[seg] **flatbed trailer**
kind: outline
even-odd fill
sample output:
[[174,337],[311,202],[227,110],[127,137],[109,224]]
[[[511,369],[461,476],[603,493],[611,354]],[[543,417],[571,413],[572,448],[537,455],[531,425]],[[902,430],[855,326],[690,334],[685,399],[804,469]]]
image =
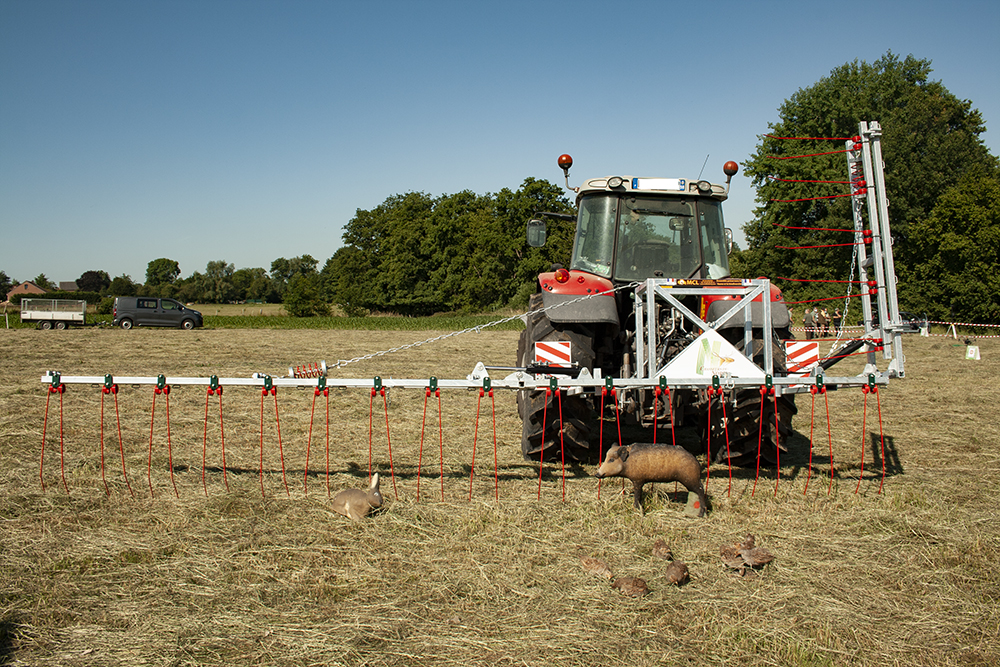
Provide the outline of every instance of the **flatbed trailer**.
[[51,299],[22,299],[20,306],[20,316],[22,322],[32,321],[37,323],[38,329],[66,329],[72,324],[85,325],[87,304],[86,300]]

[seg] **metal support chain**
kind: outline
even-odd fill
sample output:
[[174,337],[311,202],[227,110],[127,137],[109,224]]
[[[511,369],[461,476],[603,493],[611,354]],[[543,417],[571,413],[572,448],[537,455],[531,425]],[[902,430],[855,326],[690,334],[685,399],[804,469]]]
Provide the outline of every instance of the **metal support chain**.
[[581,296],[582,297],[550,306],[537,311],[530,311],[466,329],[445,334],[436,337],[361,356],[348,360],[340,360],[331,367],[340,368],[356,362],[365,361],[390,354],[418,347],[430,343],[436,342],[460,335],[474,332],[478,333],[483,329],[489,328],[520,319],[522,320],[532,313],[541,313],[557,308],[591,299],[598,296],[606,296],[622,290],[634,288],[642,283],[632,282],[603,292]]

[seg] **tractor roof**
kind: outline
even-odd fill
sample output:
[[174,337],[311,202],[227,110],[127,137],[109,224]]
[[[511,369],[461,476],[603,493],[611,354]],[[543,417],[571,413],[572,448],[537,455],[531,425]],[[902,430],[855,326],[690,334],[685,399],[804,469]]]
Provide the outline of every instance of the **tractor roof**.
[[619,176],[609,176],[609,177],[590,179],[577,188],[578,197],[595,192],[646,193],[661,195],[689,195],[710,197],[723,202],[728,196],[728,189],[725,185],[714,184],[707,181],[678,178],[666,178]]

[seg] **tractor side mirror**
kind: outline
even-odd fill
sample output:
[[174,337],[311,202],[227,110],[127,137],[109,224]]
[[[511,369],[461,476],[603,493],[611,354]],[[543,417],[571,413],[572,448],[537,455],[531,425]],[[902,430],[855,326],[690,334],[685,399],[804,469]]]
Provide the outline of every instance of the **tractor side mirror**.
[[547,229],[545,220],[539,219],[532,219],[527,224],[527,241],[529,246],[534,247],[541,247],[545,246]]
[[733,231],[729,228],[725,228],[725,235],[727,251],[727,255],[731,254],[733,247]]

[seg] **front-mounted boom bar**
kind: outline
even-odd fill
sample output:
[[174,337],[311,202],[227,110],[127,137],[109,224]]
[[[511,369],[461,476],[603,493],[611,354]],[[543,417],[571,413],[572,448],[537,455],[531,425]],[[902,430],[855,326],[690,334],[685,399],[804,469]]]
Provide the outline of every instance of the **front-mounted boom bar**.
[[[704,281],[684,281],[668,279],[649,279],[635,288],[637,330],[646,334],[637,338],[637,375],[629,378],[594,377],[588,369],[582,367],[574,377],[536,366],[524,368],[486,365],[480,361],[465,379],[337,378],[327,375],[316,378],[277,377],[256,373],[249,377],[98,376],[73,376],[50,370],[40,378],[43,383],[106,385],[109,379],[120,385],[182,386],[189,385],[217,388],[223,386],[369,389],[373,387],[426,389],[433,380],[440,389],[481,389],[537,390],[556,389],[599,394],[602,389],[654,389],[665,384],[674,388],[697,389],[773,386],[776,394],[806,392],[811,384],[846,387],[888,383],[889,374],[868,367],[863,374],[851,377],[823,377],[808,377],[775,375],[770,345],[764,345],[763,365],[759,365],[721,337],[716,330],[742,315],[745,341],[750,342],[752,329],[751,304],[759,295],[763,309],[763,340],[770,341],[773,334],[770,315],[770,283],[767,279]],[[658,369],[654,353],[660,342],[655,324],[657,308],[661,304],[674,309],[690,324],[691,330],[701,332],[683,352]],[[690,295],[723,295],[733,297],[733,305],[714,322],[705,322],[682,303],[679,298]],[[491,371],[512,371],[503,378],[491,378]]]

